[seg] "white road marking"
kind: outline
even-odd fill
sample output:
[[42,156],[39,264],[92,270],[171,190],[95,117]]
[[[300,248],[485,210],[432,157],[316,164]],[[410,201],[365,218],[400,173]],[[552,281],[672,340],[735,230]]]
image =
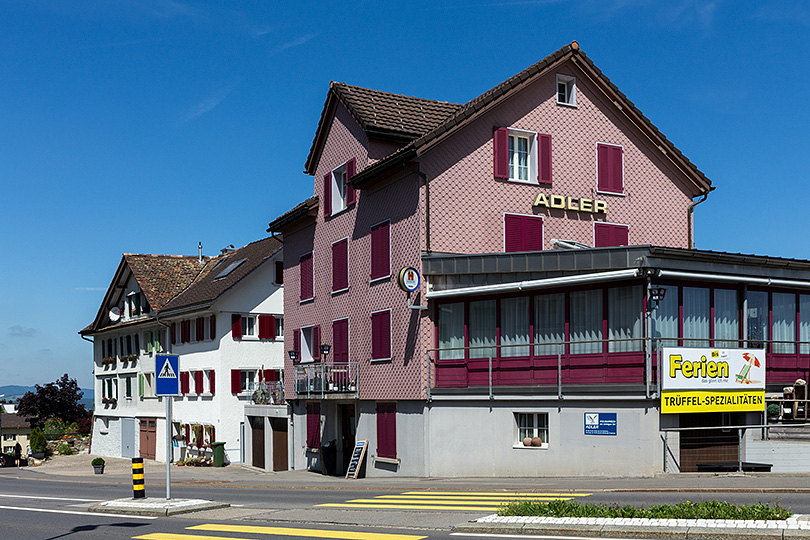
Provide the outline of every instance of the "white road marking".
[[75,502],[101,502],[100,500],[92,499],[68,498],[51,497],[37,496],[33,496],[10,494],[0,494],[0,497],[29,499],[44,500],[68,501]]
[[140,516],[121,514],[102,513],[59,510],[44,509],[23,507],[0,506],[0,509],[38,512],[64,514],[79,515],[99,517],[112,517],[136,519],[150,520],[154,520],[158,517],[148,516]]

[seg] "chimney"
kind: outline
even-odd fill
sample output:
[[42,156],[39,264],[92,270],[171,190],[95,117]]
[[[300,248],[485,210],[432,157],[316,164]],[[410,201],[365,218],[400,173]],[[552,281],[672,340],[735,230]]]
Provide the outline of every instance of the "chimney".
[[202,255],[202,245],[200,241],[198,244],[198,262],[201,263],[202,263],[203,260]]

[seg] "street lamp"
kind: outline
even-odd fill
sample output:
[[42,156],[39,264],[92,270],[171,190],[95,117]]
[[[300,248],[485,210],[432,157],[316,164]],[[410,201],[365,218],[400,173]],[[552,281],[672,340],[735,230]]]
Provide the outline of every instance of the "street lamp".
[[657,308],[660,301],[664,299],[666,292],[666,288],[658,286],[660,287],[649,287],[649,297],[650,301],[654,303],[652,308],[653,310]]

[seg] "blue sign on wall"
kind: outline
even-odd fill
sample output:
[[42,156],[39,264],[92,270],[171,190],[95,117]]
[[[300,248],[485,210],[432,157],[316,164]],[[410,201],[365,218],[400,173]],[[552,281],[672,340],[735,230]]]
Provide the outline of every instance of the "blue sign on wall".
[[176,396],[180,395],[179,365],[179,360],[178,356],[162,355],[156,355],[156,396]]
[[604,413],[586,412],[584,415],[584,435],[608,435],[617,436],[617,413]]

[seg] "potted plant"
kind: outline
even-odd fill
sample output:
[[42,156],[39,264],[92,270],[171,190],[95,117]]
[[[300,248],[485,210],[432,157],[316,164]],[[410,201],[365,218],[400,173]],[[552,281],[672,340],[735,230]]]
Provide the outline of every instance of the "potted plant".
[[105,462],[104,458],[99,457],[92,459],[91,465],[93,466],[95,474],[103,474],[104,470]]

